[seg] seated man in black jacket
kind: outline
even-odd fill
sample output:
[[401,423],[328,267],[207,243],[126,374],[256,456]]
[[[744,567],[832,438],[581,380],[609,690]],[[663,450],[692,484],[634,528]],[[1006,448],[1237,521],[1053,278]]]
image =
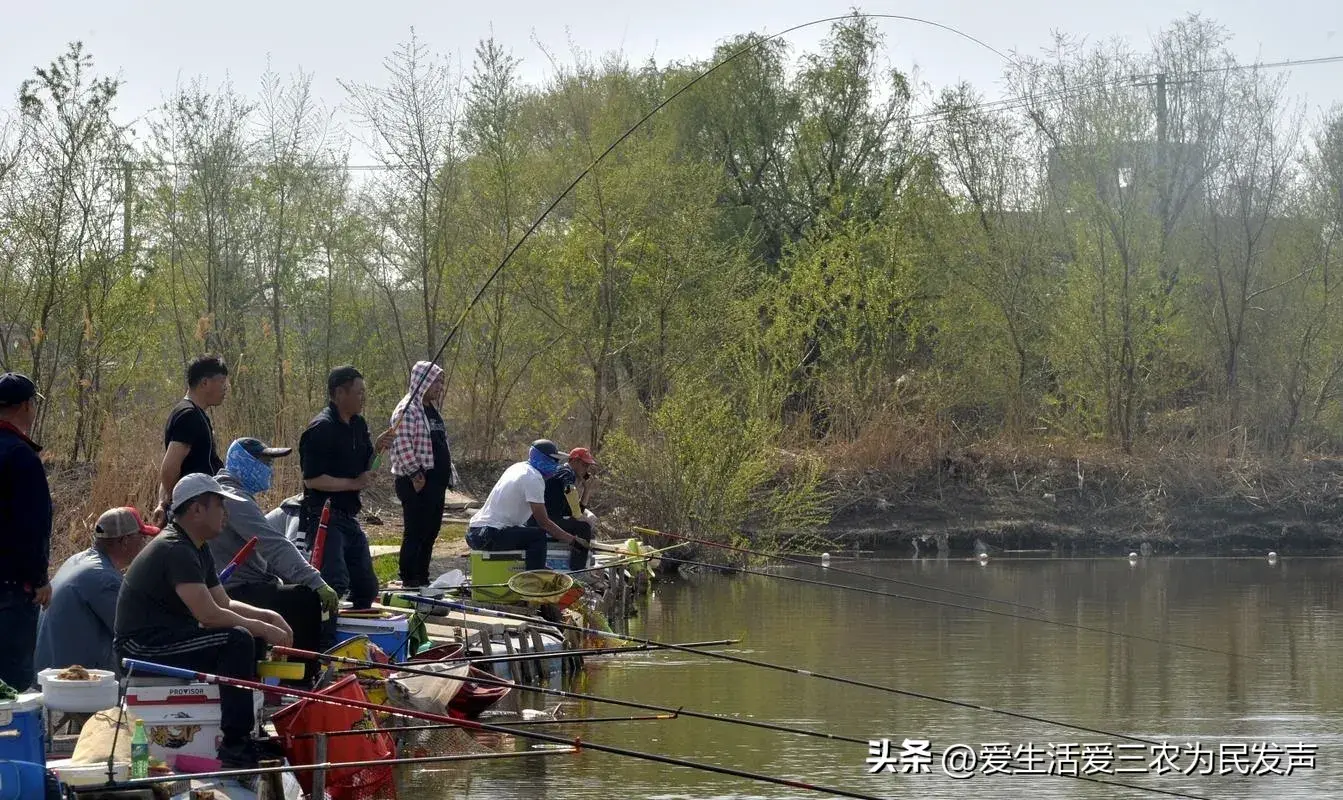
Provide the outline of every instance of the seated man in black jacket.
[[[581,503],[578,485],[587,478],[588,470],[596,463],[585,448],[577,448],[570,453],[570,461],[545,481],[544,503],[548,515],[562,530],[576,537],[570,546],[569,571],[580,570],[586,567],[590,552],[589,543],[596,534],[590,523],[584,519],[584,509]],[[528,526],[539,526],[533,517],[528,522]]]

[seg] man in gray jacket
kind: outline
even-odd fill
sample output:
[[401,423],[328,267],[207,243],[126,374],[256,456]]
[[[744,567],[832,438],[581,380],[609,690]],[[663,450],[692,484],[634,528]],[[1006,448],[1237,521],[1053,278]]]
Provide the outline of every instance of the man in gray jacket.
[[[208,543],[216,565],[227,565],[252,538],[259,540],[256,548],[232,573],[223,584],[230,597],[251,605],[271,610],[283,617],[293,631],[294,647],[320,652],[330,646],[327,622],[335,620],[339,602],[338,596],[279,529],[272,526],[254,498],[271,487],[273,459],[289,455],[293,448],[274,448],[252,437],[234,440],[227,452],[224,469],[217,474],[219,484],[249,499],[245,501],[226,498],[227,521],[223,533]],[[318,665],[309,664],[309,678],[317,677]]]

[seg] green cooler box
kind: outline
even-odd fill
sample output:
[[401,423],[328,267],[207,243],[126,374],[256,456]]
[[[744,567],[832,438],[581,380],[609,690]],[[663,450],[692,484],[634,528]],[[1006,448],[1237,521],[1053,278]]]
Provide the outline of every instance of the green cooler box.
[[[495,584],[505,584],[512,576],[525,571],[525,550],[494,551],[472,550],[470,554],[470,576],[472,587],[471,596],[472,600],[499,603],[511,603],[521,599],[505,586],[491,586]],[[474,588],[479,586],[490,586],[489,588]]]

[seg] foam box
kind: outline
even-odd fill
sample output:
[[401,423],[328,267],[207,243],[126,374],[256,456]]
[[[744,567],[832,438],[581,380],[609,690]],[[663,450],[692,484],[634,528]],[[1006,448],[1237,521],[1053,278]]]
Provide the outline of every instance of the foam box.
[[[222,736],[220,729],[221,714],[219,687],[211,684],[190,683],[173,686],[134,686],[127,689],[126,703],[128,710],[145,723],[151,756],[174,766],[178,755],[189,755],[214,759]],[[252,692],[254,712],[258,721],[262,698],[259,693]]]
[[338,621],[336,640],[338,644],[360,635],[364,635],[381,649],[395,662],[403,662],[409,660],[409,616],[402,614],[389,614],[376,618],[341,615]]

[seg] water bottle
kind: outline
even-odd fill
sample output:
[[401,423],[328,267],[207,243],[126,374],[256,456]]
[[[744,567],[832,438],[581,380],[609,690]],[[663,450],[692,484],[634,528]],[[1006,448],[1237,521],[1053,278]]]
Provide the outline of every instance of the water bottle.
[[143,720],[137,720],[131,742],[131,779],[147,778],[149,770],[149,745],[146,731]]

